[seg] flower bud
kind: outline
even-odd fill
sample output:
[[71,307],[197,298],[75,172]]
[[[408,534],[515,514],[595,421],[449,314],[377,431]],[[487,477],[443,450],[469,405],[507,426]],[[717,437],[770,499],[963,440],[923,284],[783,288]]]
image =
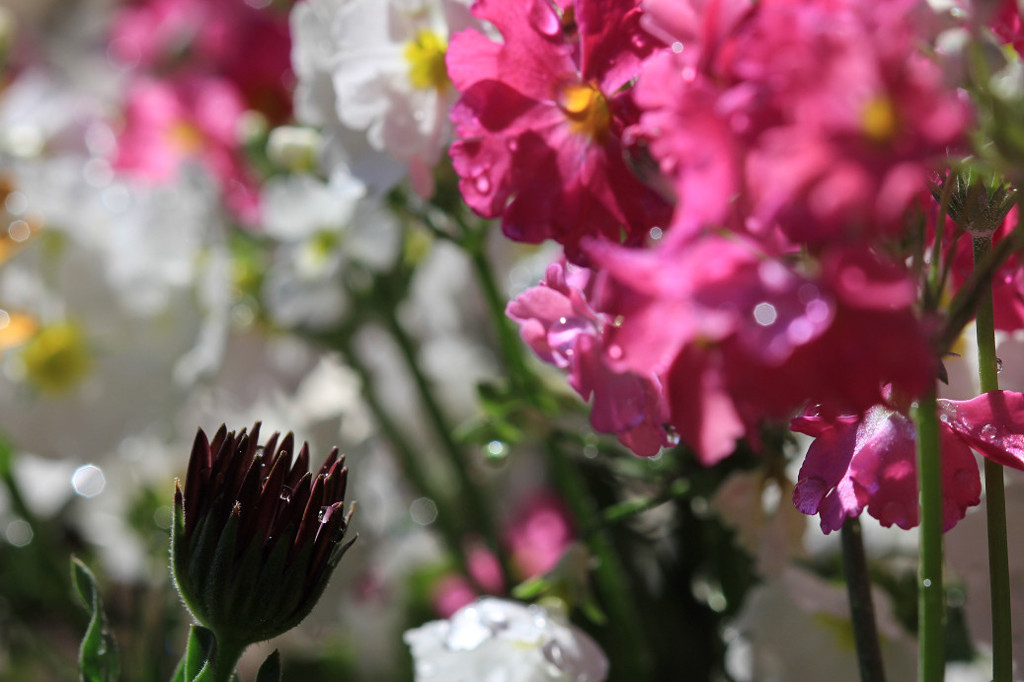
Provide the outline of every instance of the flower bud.
[[279,434],[274,433],[262,448],[258,444],[260,423],[248,435],[244,429],[238,435],[221,426],[211,443],[201,428],[196,435],[183,491],[176,483],[171,541],[172,571],[182,600],[198,622],[214,632],[219,641],[241,646],[274,637],[296,626],[312,609],[345,551],[354,541],[342,543],[352,513],[343,512],[347,475],[344,459],[334,448],[315,477],[310,474],[308,448],[304,443],[293,463],[294,438],[289,432],[278,445]]

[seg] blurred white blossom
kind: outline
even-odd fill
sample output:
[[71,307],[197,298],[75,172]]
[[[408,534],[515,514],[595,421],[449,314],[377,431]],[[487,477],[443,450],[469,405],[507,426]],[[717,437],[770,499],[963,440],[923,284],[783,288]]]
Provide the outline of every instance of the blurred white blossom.
[[589,636],[538,605],[530,605],[494,598],[484,598],[462,608],[446,621],[433,621],[405,633],[404,637],[411,649],[415,664],[417,682],[441,681],[450,682],[543,682],[549,680],[572,680],[576,682],[602,682],[608,674],[608,662],[603,652]]

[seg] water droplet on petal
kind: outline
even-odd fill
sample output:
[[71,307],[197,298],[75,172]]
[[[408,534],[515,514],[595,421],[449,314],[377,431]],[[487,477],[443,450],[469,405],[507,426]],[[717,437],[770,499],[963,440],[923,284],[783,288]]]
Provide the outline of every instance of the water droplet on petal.
[[510,152],[516,152],[518,148],[518,142],[517,138],[511,138],[507,140],[506,145]]
[[618,344],[614,344],[609,346],[607,350],[609,357],[615,360],[621,359],[624,355],[623,349]]
[[485,194],[490,191],[491,183],[487,175],[484,174],[477,177],[474,181],[474,186],[476,190],[482,194]]
[[994,442],[997,438],[997,430],[995,426],[990,423],[982,428],[979,435],[984,440],[988,442]]

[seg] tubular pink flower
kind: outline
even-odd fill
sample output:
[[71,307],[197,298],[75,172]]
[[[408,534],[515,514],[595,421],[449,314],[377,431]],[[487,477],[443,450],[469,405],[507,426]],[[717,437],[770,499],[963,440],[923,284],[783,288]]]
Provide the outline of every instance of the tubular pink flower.
[[[844,416],[830,419],[807,414],[792,421],[793,430],[815,437],[799,474],[793,497],[795,505],[806,514],[819,514],[822,531],[829,533],[841,527],[847,517],[856,517],[865,509],[885,526],[897,525],[905,529],[918,525],[916,439],[913,423],[902,412],[877,404],[860,417]],[[971,449],[1005,466],[1024,470],[1024,394],[996,390],[968,401],[939,400],[944,502],[943,506],[944,528],[949,531],[965,514],[967,508],[980,503],[981,485],[978,468]]]
[[602,278],[587,270],[564,262],[555,262],[548,267],[545,280],[509,303],[505,313],[521,325],[521,336],[541,359],[566,371],[571,385],[584,400],[593,399],[591,423],[600,432],[616,434],[621,442],[638,454],[650,457],[671,443],[664,425],[667,414],[660,381],[650,368],[624,369],[616,365],[622,348],[607,344],[608,332],[614,325],[614,319],[592,308],[590,301],[599,299]]
[[637,0],[581,0],[557,6],[548,0],[479,0],[473,7],[474,15],[493,24],[503,37],[499,43],[472,29],[453,36],[447,54],[448,75],[462,96],[451,112],[458,139],[450,151],[464,198],[474,211],[486,217],[501,217],[503,232],[513,240],[535,243],[551,238],[564,245],[569,259],[580,260],[579,240],[586,235],[598,235],[616,242],[640,243],[652,226],[664,225],[670,213],[662,198],[636,178],[625,163],[622,131],[636,118],[627,86],[656,42],[640,30]]

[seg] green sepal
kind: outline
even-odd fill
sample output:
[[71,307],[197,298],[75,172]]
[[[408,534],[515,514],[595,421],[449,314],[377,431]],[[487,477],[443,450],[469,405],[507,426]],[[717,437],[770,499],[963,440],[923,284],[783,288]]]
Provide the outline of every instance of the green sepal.
[[204,581],[203,593],[201,597],[205,615],[211,621],[206,625],[222,636],[230,636],[235,639],[233,631],[230,635],[220,630],[234,630],[236,615],[227,608],[228,602],[226,598],[228,588],[232,583],[238,532],[240,521],[238,514],[231,513],[228,517],[215,547],[211,562],[202,564],[208,567],[208,572]]
[[172,682],[201,682],[209,678],[212,674],[214,657],[216,653],[216,640],[213,632],[200,625],[191,625],[185,652],[178,664],[172,678]]
[[281,682],[282,678],[279,651],[275,649],[265,660],[261,665],[256,677],[256,682]]
[[273,603],[273,608],[268,611],[273,614],[272,621],[275,630],[274,634],[266,634],[267,638],[284,632],[294,627],[311,611],[314,600],[308,600],[308,573],[313,551],[312,537],[299,551],[292,561],[286,565],[286,572],[282,579],[282,584],[274,592],[276,597]]
[[99,590],[94,575],[78,558],[72,556],[71,561],[72,582],[76,592],[90,614],[90,620],[79,650],[79,682],[102,682],[118,680],[120,676],[120,662],[116,641],[112,632],[109,628],[102,606]]
[[253,641],[260,641],[281,633],[274,626],[277,603],[280,599],[280,594],[289,590],[302,590],[301,585],[296,585],[285,582],[285,569],[288,563],[288,557],[291,541],[286,533],[276,544],[262,565],[258,577],[245,597],[239,600],[239,618],[245,618],[259,636]]
[[188,547],[184,551],[186,564],[184,573],[187,579],[182,597],[186,605],[199,622],[207,621],[211,615],[204,610],[206,605],[201,594],[197,594],[197,586],[204,584],[206,579],[219,538],[217,522],[210,515],[200,519],[194,531]]
[[244,551],[236,566],[231,583],[228,587],[224,601],[228,612],[238,617],[244,617],[248,615],[246,606],[253,600],[253,587],[259,574],[264,555],[264,548],[260,542],[252,542]]
[[195,615],[195,609],[188,598],[193,592],[189,579],[188,566],[188,549],[185,534],[184,509],[177,499],[172,507],[172,520],[170,532],[171,572],[175,586],[187,609]]

